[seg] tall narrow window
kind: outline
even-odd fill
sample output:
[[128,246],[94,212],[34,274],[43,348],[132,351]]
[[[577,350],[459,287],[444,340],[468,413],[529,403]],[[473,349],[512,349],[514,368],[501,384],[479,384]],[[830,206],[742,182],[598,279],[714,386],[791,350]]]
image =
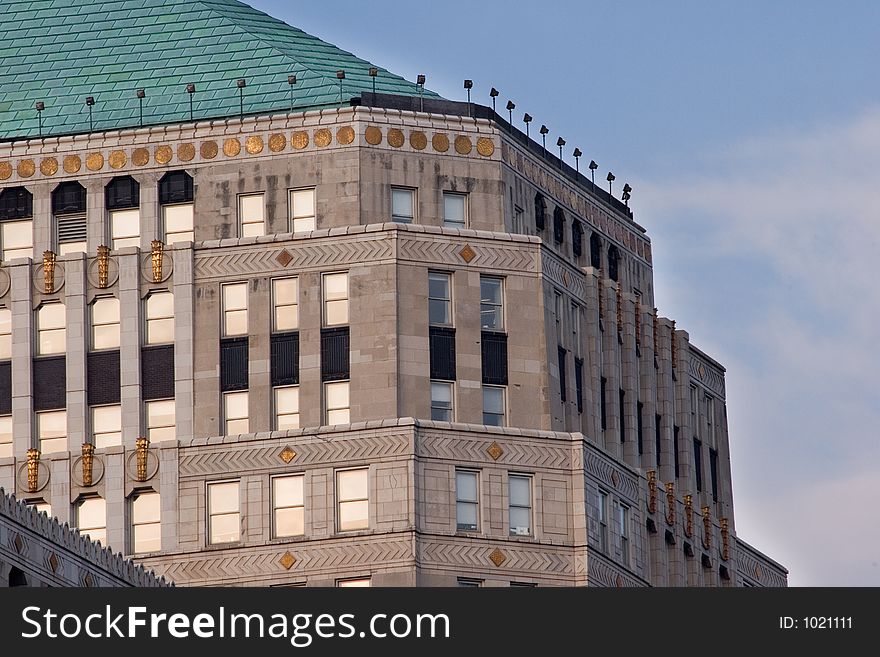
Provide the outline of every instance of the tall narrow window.
[[146,344],[152,345],[170,343],[174,341],[174,298],[172,292],[153,292],[146,298],[145,305],[146,329]]
[[248,391],[241,391],[224,393],[223,398],[224,422],[224,435],[234,435],[248,433],[249,429],[249,406]]
[[537,193],[534,200],[534,204],[535,224],[536,230],[541,231],[545,230],[546,220],[546,203],[544,197],[539,193]]
[[624,565],[629,567],[630,561],[630,551],[629,518],[630,510],[628,506],[618,503],[617,508],[617,515],[618,531],[620,538],[621,560]]
[[392,221],[403,223],[412,223],[415,216],[415,190],[406,188],[392,187]]
[[293,278],[272,279],[273,323],[273,332],[283,332],[298,329],[298,278]]
[[265,235],[265,222],[264,193],[244,195],[239,197],[239,219],[240,231],[239,233],[241,237],[249,237]]
[[281,386],[273,389],[275,418],[274,429],[280,431],[294,429],[298,429],[300,425],[299,398],[299,386]]
[[221,286],[223,307],[223,336],[228,337],[248,334],[248,283],[236,283],[234,284],[226,284]]
[[105,189],[106,205],[109,216],[110,227],[111,245],[114,250],[135,246],[140,246],[140,239],[141,231],[140,227],[139,192],[139,185],[132,177],[126,176],[113,179]]
[[131,553],[139,554],[161,551],[161,506],[159,493],[151,491],[134,493],[131,499]]
[[709,449],[710,471],[710,478],[712,497],[714,502],[718,502],[718,453],[716,449],[711,448]]
[[580,221],[574,219],[572,222],[572,253],[575,258],[580,258],[583,251],[583,240],[584,230]]
[[325,424],[329,425],[342,424],[348,424],[350,420],[349,381],[339,382],[325,383],[324,387],[325,399]]
[[291,190],[289,197],[290,219],[290,230],[295,233],[312,231],[316,229],[316,213],[315,188]]
[[369,528],[369,501],[368,468],[357,469],[337,471],[337,523],[339,531],[350,531]]
[[637,401],[637,445],[639,455],[643,454],[643,404],[641,401]]
[[100,406],[92,407],[91,412],[91,423],[93,443],[98,448],[121,445],[121,405],[116,405]]
[[557,342],[560,346],[564,344],[564,316],[563,318],[564,301],[562,293],[558,291],[554,290],[554,315],[556,330]]
[[465,228],[467,220],[467,196],[464,194],[445,192],[443,193],[444,209],[444,216],[443,223],[444,227],[461,228]]
[[13,444],[12,415],[0,416],[0,458],[4,458],[13,456]]
[[478,485],[478,475],[477,471],[461,470],[456,470],[456,526],[458,531],[478,531],[479,508]]
[[610,245],[608,252],[608,275],[611,280],[618,281],[619,275],[619,258],[620,260],[619,252],[616,246]]
[[44,304],[37,309],[37,355],[63,354],[66,350],[66,321],[65,304],[54,302]]
[[609,497],[608,493],[600,489],[599,491],[598,516],[599,542],[600,550],[606,554],[608,551],[608,527],[609,505]]
[[607,380],[605,377],[601,377],[600,382],[600,408],[601,428],[603,431],[607,429],[607,407],[606,396]]
[[0,360],[7,360],[12,358],[12,314],[10,308],[0,308]]
[[323,312],[324,326],[330,326],[348,324],[349,318],[348,273],[342,273],[323,274]]
[[77,506],[76,513],[77,528],[82,535],[87,537],[93,541],[100,541],[103,546],[106,546],[106,508],[105,499],[98,497],[89,497],[81,499]]
[[480,276],[481,297],[480,316],[482,329],[493,331],[504,331],[503,294],[503,279],[494,277]]
[[7,261],[18,258],[33,257],[33,201],[32,194],[22,186],[0,190],[0,260]]
[[674,474],[677,479],[680,475],[679,446],[679,432],[680,430],[678,426],[673,426],[673,446],[674,468]]
[[120,345],[120,307],[118,299],[110,297],[96,299],[91,305],[91,346],[92,350],[111,349],[118,349]]
[[491,426],[505,426],[505,387],[483,385],[483,424]]
[[571,346],[574,353],[577,357],[581,355],[582,349],[580,334],[581,316],[581,308],[578,304],[572,303],[570,307],[571,311],[571,315],[570,322],[571,326],[572,342]]
[[207,484],[208,510],[208,535],[210,544],[234,543],[240,540],[240,512],[239,481],[211,483]]
[[453,391],[453,383],[449,382],[431,381],[431,419],[437,421],[451,422],[454,421]]
[[159,182],[159,199],[162,217],[162,233],[166,244],[172,244],[176,242],[194,241],[194,190],[193,179],[184,171],[174,171],[166,174]]
[[593,232],[590,237],[590,266],[596,269],[601,269],[601,252],[602,248],[601,239],[597,233]]
[[696,431],[695,420],[698,409],[698,402],[699,398],[697,385],[691,384],[689,388],[690,402],[690,413],[692,417],[692,426]]
[[429,324],[432,326],[452,326],[451,274],[440,272],[429,272]]
[[661,414],[655,414],[655,445],[656,463],[658,467],[661,465],[662,441],[662,434],[661,430],[662,418]]
[[525,229],[524,212],[523,208],[516,206],[514,207],[513,228],[513,232],[519,234],[525,233]]
[[698,492],[702,492],[702,442],[695,437],[693,440],[694,462],[694,467],[696,483],[696,488]]
[[516,536],[532,534],[532,504],[531,477],[522,475],[510,475],[508,480],[509,486],[509,533]]
[[565,225],[566,220],[564,210],[558,205],[554,210],[553,218],[554,222],[554,242],[560,245],[564,243]]
[[70,253],[87,251],[86,189],[76,181],[71,181],[60,184],[52,193],[52,213],[54,218],[56,231],[55,240],[58,252],[62,255]]
[[280,476],[272,477],[273,532],[273,536],[277,538],[304,535],[304,475],[300,475]]
[[145,410],[147,429],[147,434],[151,443],[163,442],[163,441],[176,439],[175,399],[169,399],[167,400],[149,401],[145,403]]
[[625,392],[623,389],[619,389],[619,422],[620,442],[624,443],[626,439],[625,412]]
[[714,398],[708,395],[705,397],[706,409],[706,424],[707,430],[706,437],[710,445],[715,445],[715,409]]
[[36,413],[36,421],[40,450],[42,454],[46,454],[67,451],[67,414],[65,410],[55,411],[40,412]]

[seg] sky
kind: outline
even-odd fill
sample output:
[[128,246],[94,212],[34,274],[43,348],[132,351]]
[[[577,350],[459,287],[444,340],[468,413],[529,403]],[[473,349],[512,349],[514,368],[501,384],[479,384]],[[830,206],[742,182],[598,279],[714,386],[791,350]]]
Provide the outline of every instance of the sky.
[[490,105],[489,88],[500,89],[499,108],[512,98],[519,119],[525,110],[550,129],[548,144],[560,136],[618,179],[633,185],[632,209],[653,240],[656,306],[690,334],[691,341],[725,365],[737,534],[789,568],[791,586],[880,586],[880,355],[880,289],[875,262],[880,258],[880,2],[756,1],[563,1],[532,4],[491,0],[428,2],[325,0],[319,3],[249,0],[253,6],[411,80],[425,73],[428,87],[450,99],[465,100],[462,79],[474,79],[473,100]]

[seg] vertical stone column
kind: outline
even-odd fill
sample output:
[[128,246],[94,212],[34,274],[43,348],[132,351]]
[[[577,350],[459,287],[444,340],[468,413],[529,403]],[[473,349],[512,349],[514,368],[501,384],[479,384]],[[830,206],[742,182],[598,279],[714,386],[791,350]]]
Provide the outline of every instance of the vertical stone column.
[[176,244],[170,253],[173,261],[174,335],[175,416],[177,439],[181,441],[190,441],[194,434],[194,363],[195,299],[193,279],[193,263],[194,251],[190,242],[184,245]]
[[89,412],[86,389],[86,355],[89,349],[90,335],[89,309],[87,304],[86,261],[83,254],[72,254],[64,257],[65,279],[64,286],[67,326],[66,335],[66,397],[68,450],[77,455],[89,431]]
[[121,311],[120,342],[120,369],[122,432],[122,444],[129,449],[134,449],[137,437],[142,434],[141,383],[141,356],[142,306],[140,294],[140,254],[133,246],[121,250],[117,258],[119,273],[118,293]]
[[[453,278],[453,294],[456,299],[455,305],[456,345],[457,403],[456,418],[458,422],[483,425],[481,342],[480,315],[480,271],[464,269],[455,271]],[[508,306],[504,311],[509,316],[511,310]]]
[[110,233],[110,228],[108,224],[108,215],[106,207],[105,182],[109,182],[102,178],[89,180],[84,183],[87,189],[87,251],[94,256],[99,245],[111,246]]
[[317,272],[299,272],[300,295],[299,328],[300,352],[300,427],[317,427],[323,423],[322,404],[323,395],[321,379],[320,337],[322,315],[321,288],[321,274]]
[[179,448],[172,443],[156,445],[158,450],[160,466],[158,475],[159,481],[153,483],[160,495],[161,547],[163,551],[171,551],[179,549],[178,530],[179,479],[178,460]]
[[270,370],[270,339],[272,320],[271,293],[271,278],[252,279],[249,284],[248,313],[249,332],[248,353],[249,368],[248,391],[249,411],[249,429],[251,433],[271,430],[272,426],[271,412],[272,404],[272,393]]
[[50,183],[35,184],[32,189],[33,197],[33,257],[35,262],[41,261],[43,250],[54,250],[54,221],[51,204],[51,193],[55,185]]
[[161,176],[157,173],[143,173],[136,178],[140,185],[140,247],[144,252],[149,252],[152,239],[164,239],[161,223],[161,209],[158,203],[158,181]]
[[7,267],[11,285],[10,296],[10,304],[12,316],[12,406],[14,453],[17,459],[23,461],[29,448],[34,444],[33,428],[32,382],[32,362],[34,351],[34,324],[32,274],[32,267],[28,263]]

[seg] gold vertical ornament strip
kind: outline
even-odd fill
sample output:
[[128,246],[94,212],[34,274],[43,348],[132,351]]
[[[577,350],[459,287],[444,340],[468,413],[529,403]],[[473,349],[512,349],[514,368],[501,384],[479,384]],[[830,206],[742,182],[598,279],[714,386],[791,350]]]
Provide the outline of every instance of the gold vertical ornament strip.
[[93,486],[93,471],[94,445],[90,443],[84,443],[82,446],[82,478],[84,486]]
[[712,542],[712,533],[711,511],[709,506],[703,506],[702,508],[703,530],[704,528],[703,547],[707,550],[711,548]]
[[153,280],[156,283],[162,282],[164,250],[164,243],[160,240],[153,240],[151,243],[151,261]]
[[28,492],[33,493],[38,491],[38,479],[40,456],[40,450],[32,448],[27,451],[27,480]]
[[142,482],[146,481],[147,477],[147,461],[149,446],[149,438],[145,437],[139,437],[136,441],[136,474],[137,481]]
[[657,500],[656,495],[656,471],[652,469],[647,471],[648,501],[648,511],[653,515],[656,511],[656,504]]
[[97,249],[98,277],[98,286],[101,290],[107,288],[109,283],[109,258],[110,250],[108,246],[104,245],[99,245]]
[[689,539],[693,534],[693,496],[689,494],[684,496],[685,524],[685,534]]
[[730,559],[729,538],[729,520],[726,518],[720,518],[722,545],[722,559],[726,561]]
[[674,488],[674,482],[670,482],[665,484],[667,508],[666,511],[666,520],[669,525],[674,525],[676,518],[676,511],[675,506],[676,502]]
[[622,285],[618,282],[616,292],[616,313],[617,331],[619,335],[622,333],[623,324],[622,313]]
[[52,294],[55,290],[55,278],[56,254],[50,250],[45,250],[43,256],[44,294]]

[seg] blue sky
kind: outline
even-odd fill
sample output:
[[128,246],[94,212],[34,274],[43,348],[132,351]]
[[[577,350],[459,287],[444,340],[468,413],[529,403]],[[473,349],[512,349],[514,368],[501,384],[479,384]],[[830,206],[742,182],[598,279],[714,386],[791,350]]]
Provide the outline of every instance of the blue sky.
[[488,104],[491,85],[501,90],[500,107],[509,99],[550,128],[549,144],[561,136],[591,159],[634,186],[632,208],[653,239],[657,306],[689,333],[693,342],[726,365],[737,533],[790,568],[792,585],[880,585],[880,512],[876,503],[880,481],[880,382],[876,349],[880,346],[880,295],[875,262],[880,260],[880,90],[878,81],[880,2],[828,2],[582,1],[535,3],[448,0],[441,3],[329,0],[317,3],[250,0],[255,7],[408,78],[425,73],[428,87],[451,99],[464,99],[463,78],[474,79],[474,100]]

